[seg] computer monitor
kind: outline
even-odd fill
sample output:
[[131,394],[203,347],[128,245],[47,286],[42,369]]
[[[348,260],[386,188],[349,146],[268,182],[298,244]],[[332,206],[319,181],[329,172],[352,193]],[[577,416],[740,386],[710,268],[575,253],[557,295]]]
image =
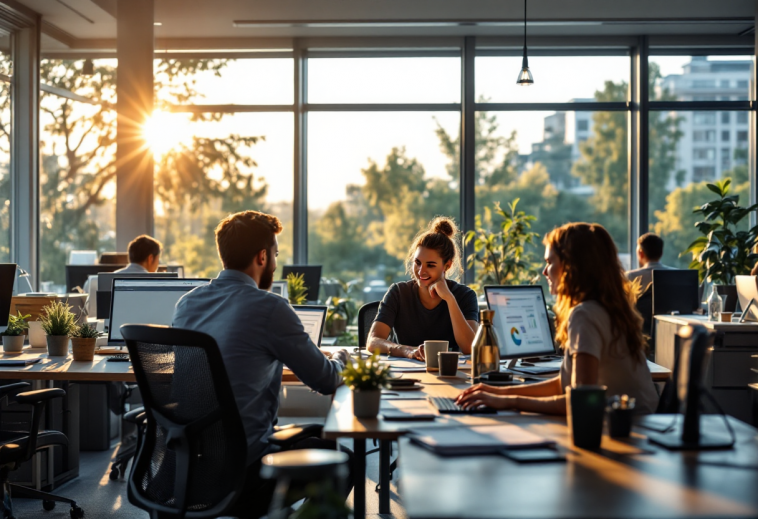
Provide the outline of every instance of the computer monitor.
[[320,346],[326,318],[327,306],[309,305],[292,305],[293,309],[300,319],[307,333],[315,345]]
[[675,312],[682,315],[691,315],[700,307],[698,270],[657,269],[652,271],[653,277],[653,315],[660,315],[670,314]]
[[111,295],[113,280],[117,278],[123,279],[136,278],[177,278],[179,274],[166,272],[146,273],[122,273],[114,272],[112,273],[102,273],[98,274],[97,290],[96,295],[96,315],[98,319],[108,319],[110,312]]
[[548,316],[543,290],[540,285],[515,285],[511,286],[485,286],[485,295],[489,309],[495,311],[493,325],[499,341],[501,359],[517,359],[527,357],[551,355],[556,353],[555,346]]
[[17,265],[14,263],[4,263],[0,265],[0,332],[4,332],[7,328],[9,315],[13,294],[13,289],[16,276]]
[[753,276],[747,275],[745,276],[736,276],[736,287],[739,301],[743,314],[740,320],[742,322],[747,321],[758,322],[758,276]]
[[288,299],[288,293],[287,282],[282,280],[283,281],[272,281],[271,292],[283,298]]
[[120,327],[125,324],[153,324],[170,326],[176,304],[183,295],[192,290],[208,283],[209,279],[194,279],[138,278],[134,279],[122,278],[115,278],[113,282],[108,340],[111,345],[123,344],[124,340],[121,334]]
[[286,280],[287,276],[291,273],[304,275],[304,282],[307,289],[306,300],[312,302],[317,302],[319,299],[319,294],[322,265],[284,265],[282,272],[282,280]]
[[66,275],[66,289],[69,293],[73,291],[74,287],[79,287],[83,288],[90,275],[97,275],[103,272],[112,272],[126,267],[126,264],[100,264],[98,265],[66,265],[65,271]]

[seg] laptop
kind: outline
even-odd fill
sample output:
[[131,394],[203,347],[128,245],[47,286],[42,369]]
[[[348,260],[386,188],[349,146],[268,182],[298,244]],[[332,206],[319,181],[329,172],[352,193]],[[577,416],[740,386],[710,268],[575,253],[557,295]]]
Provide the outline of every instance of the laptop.
[[293,309],[302,322],[306,332],[310,337],[313,343],[319,347],[321,346],[321,342],[325,325],[327,310],[327,306],[313,305],[292,305]]
[[744,275],[739,275],[735,277],[739,302],[742,309],[743,314],[740,322],[750,321],[751,322],[758,322],[758,276]]
[[125,324],[150,324],[171,326],[175,307],[178,301],[183,295],[196,288],[207,284],[209,279],[173,278],[118,278],[114,279],[111,294],[111,303],[108,333],[108,346],[124,346],[125,342],[120,331],[120,327]]

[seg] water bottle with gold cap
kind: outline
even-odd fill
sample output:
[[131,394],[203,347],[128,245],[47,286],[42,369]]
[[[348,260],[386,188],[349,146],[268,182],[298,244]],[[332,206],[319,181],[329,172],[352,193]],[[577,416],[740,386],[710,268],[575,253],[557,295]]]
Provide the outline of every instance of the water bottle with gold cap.
[[495,313],[493,310],[480,310],[480,324],[472,345],[472,380],[474,384],[479,383],[482,374],[492,371],[499,371],[500,361],[500,356],[499,343],[496,331],[492,325],[492,321]]

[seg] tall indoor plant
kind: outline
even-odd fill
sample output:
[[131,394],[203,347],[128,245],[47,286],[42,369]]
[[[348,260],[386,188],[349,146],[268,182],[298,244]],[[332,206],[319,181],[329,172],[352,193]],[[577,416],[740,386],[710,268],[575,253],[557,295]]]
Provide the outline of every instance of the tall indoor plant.
[[47,337],[48,356],[68,356],[69,335],[76,327],[76,317],[71,311],[71,306],[60,301],[55,301],[42,308],[44,314],[40,320]]
[[735,275],[748,275],[758,259],[758,255],[752,251],[758,242],[758,226],[746,229],[738,224],[758,208],[758,203],[745,208],[739,205],[739,195],[729,195],[731,179],[727,178],[707,185],[708,189],[718,195],[717,199],[708,202],[693,211],[705,218],[694,225],[703,235],[692,242],[682,255],[691,253],[693,258],[689,268],[698,270],[701,282],[707,280],[725,288],[719,288],[720,293],[730,295],[729,300],[725,306],[725,311],[733,311],[736,303]]

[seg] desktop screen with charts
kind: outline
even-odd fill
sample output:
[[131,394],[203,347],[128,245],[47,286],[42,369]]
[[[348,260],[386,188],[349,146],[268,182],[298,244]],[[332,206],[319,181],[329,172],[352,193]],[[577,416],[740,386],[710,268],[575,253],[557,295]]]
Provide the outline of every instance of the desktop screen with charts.
[[320,346],[320,342],[325,321],[327,306],[293,305],[293,309],[299,318],[306,332],[316,346]]
[[146,324],[171,325],[175,307],[178,300],[186,293],[197,287],[208,283],[208,279],[134,279],[114,280],[113,287],[109,340],[122,341],[120,326],[124,324]]
[[544,299],[541,287],[537,287],[486,287],[486,295],[489,308],[495,311],[493,324],[496,330],[500,344],[501,358],[518,358],[528,356],[555,353]]

